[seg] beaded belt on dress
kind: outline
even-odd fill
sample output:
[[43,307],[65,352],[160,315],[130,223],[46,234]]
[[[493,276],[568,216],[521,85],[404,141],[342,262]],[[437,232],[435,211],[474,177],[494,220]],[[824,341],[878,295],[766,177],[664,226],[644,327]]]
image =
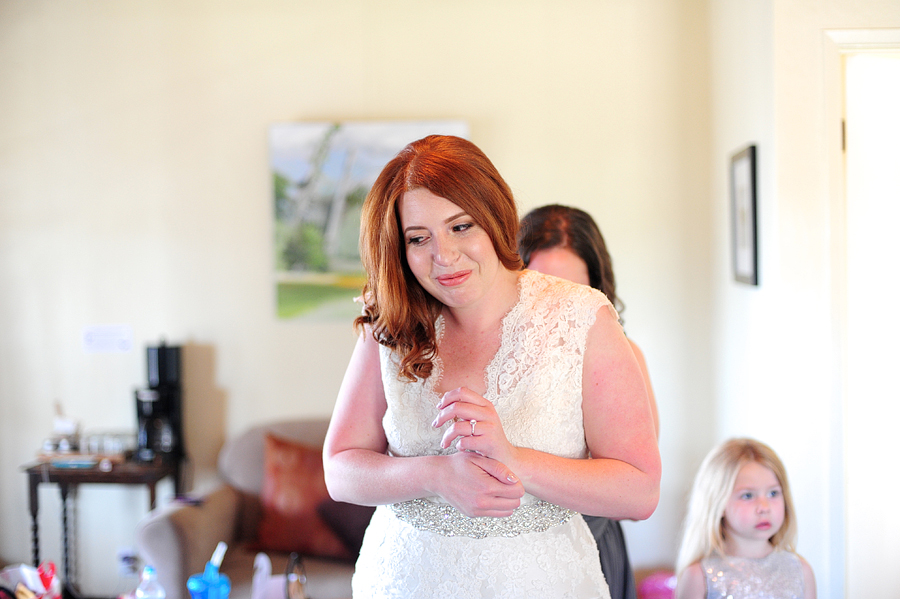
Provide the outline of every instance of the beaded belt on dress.
[[389,507],[398,519],[420,530],[432,532],[447,536],[462,536],[480,539],[488,537],[514,537],[522,534],[545,531],[552,527],[566,523],[576,512],[542,500],[516,508],[511,516],[498,518],[490,517],[479,517],[471,518],[463,514],[449,504],[439,503],[425,499],[416,499],[410,501],[393,504]]

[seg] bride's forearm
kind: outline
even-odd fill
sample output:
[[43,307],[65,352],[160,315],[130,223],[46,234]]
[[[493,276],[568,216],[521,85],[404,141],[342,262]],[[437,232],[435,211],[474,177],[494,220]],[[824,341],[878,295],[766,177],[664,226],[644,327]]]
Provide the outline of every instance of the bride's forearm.
[[659,497],[660,469],[653,460],[648,460],[644,470],[622,461],[611,459],[579,459],[565,458],[530,449],[518,448],[516,452],[517,458],[512,468],[522,481],[526,492],[550,502],[584,514],[602,516],[610,518],[640,520],[648,518],[656,509]]
[[333,500],[364,505],[378,505],[395,503],[432,495],[435,493],[428,483],[434,480],[438,465],[436,461],[440,456],[429,456],[402,458],[394,457],[364,449],[347,449],[324,459],[326,485]]

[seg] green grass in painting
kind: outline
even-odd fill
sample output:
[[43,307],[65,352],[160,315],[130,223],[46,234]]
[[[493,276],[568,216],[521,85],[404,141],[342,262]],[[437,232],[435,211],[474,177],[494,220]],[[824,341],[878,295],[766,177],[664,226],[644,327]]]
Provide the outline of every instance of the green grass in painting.
[[280,282],[277,286],[277,307],[278,317],[283,319],[295,317],[312,310],[325,302],[336,299],[351,298],[360,295],[360,289],[318,284]]

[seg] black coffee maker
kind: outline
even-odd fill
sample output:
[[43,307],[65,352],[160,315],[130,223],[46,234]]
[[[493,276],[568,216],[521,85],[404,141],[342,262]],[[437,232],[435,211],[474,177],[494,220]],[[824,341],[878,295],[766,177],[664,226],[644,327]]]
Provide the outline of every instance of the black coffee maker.
[[147,348],[147,365],[148,387],[135,390],[138,430],[135,460],[144,462],[152,461],[158,457],[167,461],[178,461],[184,457],[182,414],[181,348],[177,346],[168,346],[164,342],[159,346],[151,346]]

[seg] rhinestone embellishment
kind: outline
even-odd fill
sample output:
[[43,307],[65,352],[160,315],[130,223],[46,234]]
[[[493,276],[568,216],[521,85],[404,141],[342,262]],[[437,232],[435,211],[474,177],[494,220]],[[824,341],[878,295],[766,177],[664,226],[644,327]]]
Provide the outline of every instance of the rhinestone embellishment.
[[397,518],[419,530],[432,532],[447,536],[462,536],[480,539],[488,537],[514,537],[522,534],[545,531],[552,527],[568,522],[576,512],[542,500],[516,508],[511,516],[499,518],[489,517],[480,517],[470,518],[448,504],[438,503],[425,499],[417,499],[392,505],[391,509]]

